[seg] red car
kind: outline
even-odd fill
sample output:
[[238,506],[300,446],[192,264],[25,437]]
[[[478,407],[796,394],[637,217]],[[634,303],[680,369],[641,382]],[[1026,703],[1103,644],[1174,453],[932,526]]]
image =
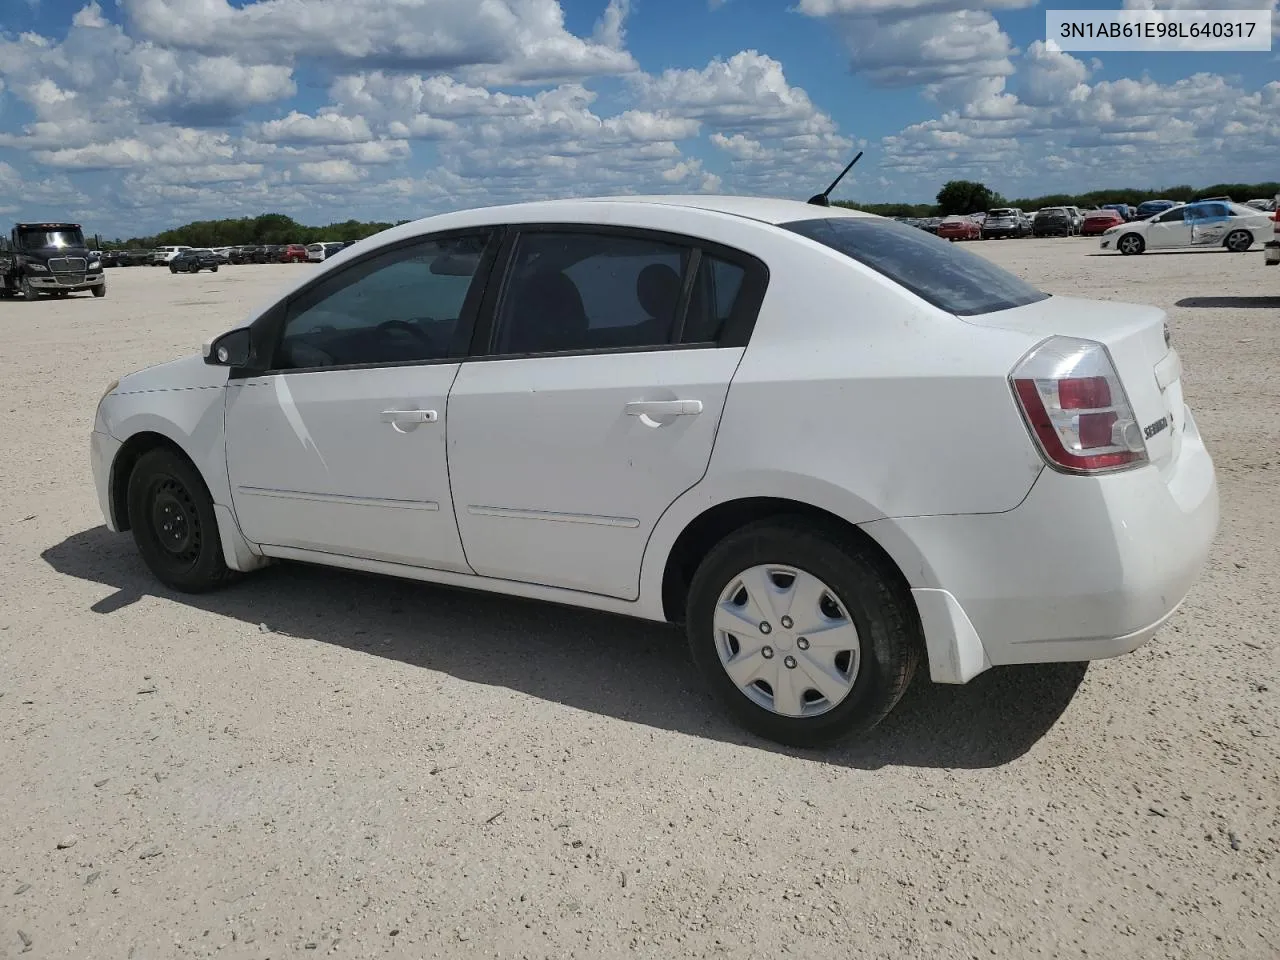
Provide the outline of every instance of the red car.
[[1123,216],[1117,211],[1110,209],[1104,209],[1085,212],[1081,235],[1094,236],[1102,234],[1108,229],[1126,222]]
[[300,244],[288,244],[282,252],[280,258],[280,262],[285,263],[303,263],[308,262],[306,247]]
[[967,217],[954,216],[947,218],[939,225],[937,235],[941,238],[954,241],[959,240],[976,240],[981,239],[981,229],[978,223],[972,219]]

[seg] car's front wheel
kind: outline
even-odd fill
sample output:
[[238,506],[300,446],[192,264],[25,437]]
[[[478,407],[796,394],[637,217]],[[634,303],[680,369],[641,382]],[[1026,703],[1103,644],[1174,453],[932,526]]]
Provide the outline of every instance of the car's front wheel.
[[93,296],[96,298],[102,298],[106,296],[106,287],[105,282],[94,286],[91,288]]
[[32,302],[38,300],[40,295],[38,291],[32,286],[28,278],[24,276],[21,280],[20,285],[20,292],[22,297],[25,301]]
[[761,521],[731,534],[713,549],[698,567],[690,590],[686,622],[692,656],[712,689],[747,728],[765,738],[796,746],[813,746],[873,728],[896,704],[912,679],[923,644],[918,617],[907,586],[872,547],[833,536],[817,525],[800,518]]
[[182,592],[197,593],[213,589],[234,578],[234,573],[225,564],[211,497],[202,479],[189,461],[171,450],[155,448],[139,457],[129,478],[127,492],[129,519],[135,541],[145,563],[162,583]]
[[1138,234],[1130,233],[1122,236],[1117,243],[1117,249],[1124,255],[1137,255],[1142,253],[1145,249],[1145,240]]

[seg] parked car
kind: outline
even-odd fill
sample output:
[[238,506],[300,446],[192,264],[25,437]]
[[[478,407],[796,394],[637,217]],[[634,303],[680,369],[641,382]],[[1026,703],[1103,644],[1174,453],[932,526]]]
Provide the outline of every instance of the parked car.
[[981,239],[981,227],[972,219],[965,216],[952,216],[944,219],[938,228],[937,235],[942,238],[952,241],[961,240],[976,240]]
[[1110,228],[1101,236],[1100,247],[1127,255],[1141,254],[1148,249],[1159,249],[1220,246],[1231,252],[1247,252],[1255,242],[1262,242],[1271,230],[1271,220],[1266,213],[1244,205],[1214,201],[1177,205],[1149,219]]
[[391,228],[330,263],[198,354],[123,377],[99,401],[89,447],[97,495],[110,530],[131,530],[142,558],[159,581],[178,591],[207,591],[275,559],[300,560],[684,623],[695,663],[731,710],[755,732],[791,744],[812,744],[872,727],[895,706],[923,657],[935,682],[964,683],[991,665],[1109,658],[1140,647],[1176,609],[1203,568],[1219,520],[1215,469],[1184,399],[1164,310],[1048,295],[966,248],[866,213],[777,199],[688,196],[552,201],[450,213]]
[[324,242],[320,243],[315,243],[307,246],[307,259],[311,262],[322,262],[330,256],[345,248],[346,244],[342,242]]
[[196,273],[206,269],[217,273],[221,260],[210,248],[190,248],[176,255],[169,263],[169,268],[172,273],[184,272],[189,273]]
[[1067,207],[1046,207],[1037,212],[1033,221],[1033,235],[1037,237],[1047,237],[1051,236],[1070,237],[1075,233],[1073,220]]
[[1134,218],[1135,212],[1135,208],[1126,203],[1114,203],[1112,204],[1106,204],[1102,205],[1102,209],[1106,210],[1108,209],[1116,211],[1124,221],[1128,222]]
[[254,254],[254,262],[259,264],[278,263],[285,248],[285,245],[264,245],[257,248]]
[[241,265],[254,262],[254,257],[258,247],[254,245],[243,245],[232,248],[229,255],[230,264]]
[[1080,235],[1082,232],[1084,215],[1078,207],[1073,205],[1066,205],[1065,209],[1067,210],[1071,218],[1074,235]]
[[1088,236],[1096,236],[1104,233],[1112,227],[1121,225],[1126,222],[1121,213],[1111,207],[1098,210],[1085,212],[1081,234]]
[[1178,205],[1176,201],[1162,199],[1145,201],[1139,204],[1136,209],[1135,216],[1137,220],[1146,220],[1156,215],[1164,212]]
[[300,263],[307,262],[308,259],[306,246],[299,244],[288,244],[282,248],[279,257],[279,261],[285,263]]
[[997,208],[988,211],[981,229],[982,239],[998,239],[1028,236],[1033,232],[1030,221],[1019,208]]
[[167,265],[181,252],[192,249],[190,246],[178,245],[172,245],[170,246],[162,246],[153,251],[151,261],[152,265],[159,266]]

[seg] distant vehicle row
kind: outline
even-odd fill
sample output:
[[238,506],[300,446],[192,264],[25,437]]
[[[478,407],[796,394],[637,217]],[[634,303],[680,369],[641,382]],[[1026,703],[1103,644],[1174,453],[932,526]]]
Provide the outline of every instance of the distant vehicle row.
[[111,250],[101,252],[102,267],[118,267],[148,265],[155,266],[170,266],[178,254],[195,249],[210,250],[219,260],[220,264],[249,264],[322,262],[328,257],[358,241],[317,242],[309,245],[297,244],[249,245],[209,248],[197,248],[186,245],[168,245],[149,250]]

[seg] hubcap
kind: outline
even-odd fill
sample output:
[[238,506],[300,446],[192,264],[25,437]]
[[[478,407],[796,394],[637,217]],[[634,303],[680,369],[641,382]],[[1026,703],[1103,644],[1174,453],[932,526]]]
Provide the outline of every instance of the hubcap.
[[201,535],[199,519],[194,503],[185,487],[175,479],[166,477],[157,485],[152,499],[151,512],[151,526],[156,540],[161,547],[176,560],[192,563],[198,558],[201,544]]
[[717,651],[725,670],[738,689],[754,703],[774,713],[789,717],[809,717],[827,713],[848,697],[859,672],[860,648],[857,630],[840,600],[822,580],[796,567],[772,564],[752,567],[731,580],[719,598],[713,621]]

